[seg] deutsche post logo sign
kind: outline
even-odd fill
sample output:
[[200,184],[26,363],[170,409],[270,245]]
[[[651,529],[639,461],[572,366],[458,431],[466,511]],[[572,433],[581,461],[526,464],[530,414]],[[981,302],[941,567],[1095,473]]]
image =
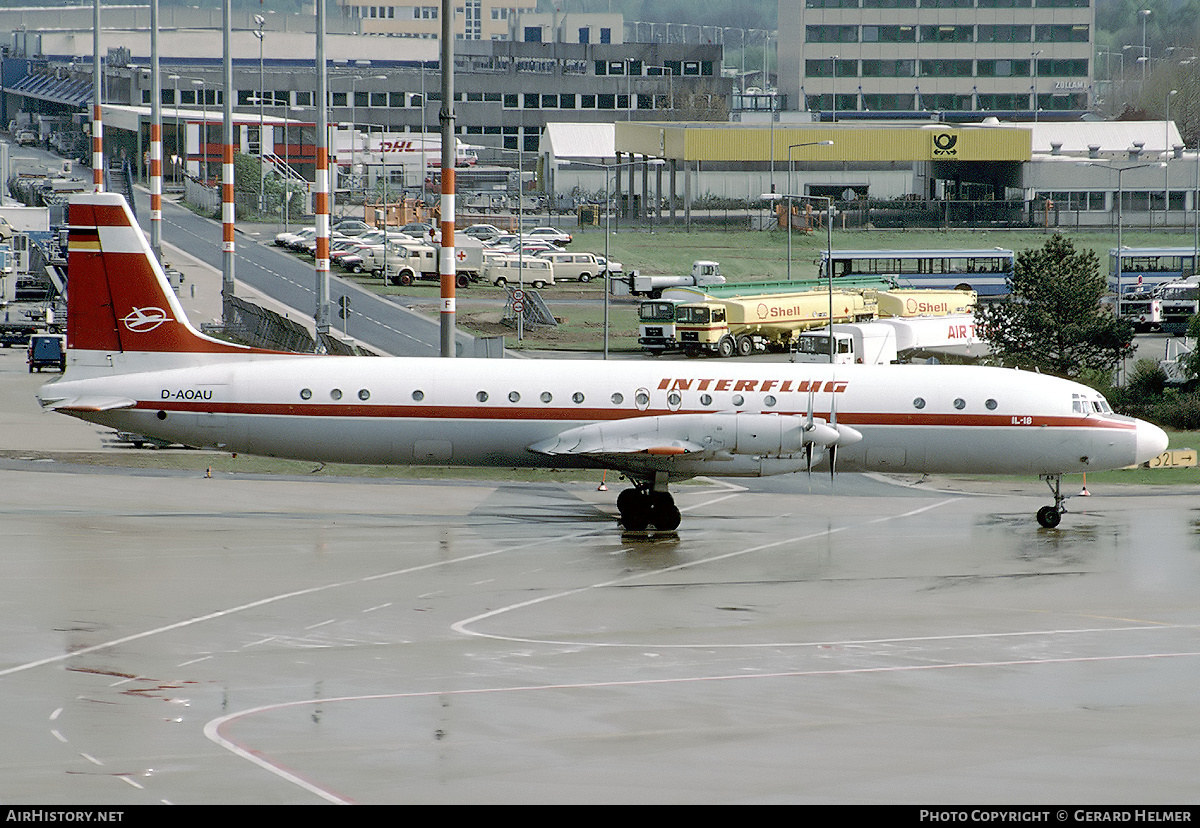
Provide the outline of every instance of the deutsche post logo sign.
[[956,131],[936,132],[932,136],[932,158],[937,159],[956,159],[959,154],[960,133]]

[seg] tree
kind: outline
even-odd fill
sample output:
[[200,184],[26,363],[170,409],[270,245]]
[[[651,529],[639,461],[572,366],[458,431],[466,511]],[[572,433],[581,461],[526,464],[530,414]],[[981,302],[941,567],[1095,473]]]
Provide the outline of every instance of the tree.
[[977,332],[1005,364],[1070,377],[1100,373],[1111,375],[1118,362],[1134,352],[1132,324],[1118,318],[1099,301],[1106,290],[1106,280],[1101,272],[1097,255],[1092,250],[1077,250],[1069,239],[1056,233],[1042,247],[1018,253],[1013,275],[1008,280],[1011,296],[1008,301],[987,303],[977,310]]
[[1200,313],[1190,319],[1187,327],[1185,336],[1193,342],[1192,350],[1183,357],[1184,368],[1189,378],[1193,380],[1200,380]]

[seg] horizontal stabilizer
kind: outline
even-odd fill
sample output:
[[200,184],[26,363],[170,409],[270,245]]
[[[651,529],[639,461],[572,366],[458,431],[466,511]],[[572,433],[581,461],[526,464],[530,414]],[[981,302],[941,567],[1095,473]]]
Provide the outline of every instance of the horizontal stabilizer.
[[51,402],[43,401],[44,407],[50,410],[67,413],[72,412],[98,412],[131,408],[136,405],[136,401],[130,398],[118,397],[77,397]]

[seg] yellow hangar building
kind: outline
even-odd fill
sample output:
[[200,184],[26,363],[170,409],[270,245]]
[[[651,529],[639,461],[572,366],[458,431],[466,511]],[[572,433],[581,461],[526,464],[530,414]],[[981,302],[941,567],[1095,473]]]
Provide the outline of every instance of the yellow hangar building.
[[1031,133],[1026,125],[868,122],[771,125],[699,122],[619,122],[615,124],[548,124],[542,139],[540,165],[548,192],[607,190],[624,207],[656,204],[674,220],[679,211],[687,223],[691,206],[705,196],[734,201],[756,201],[765,193],[830,197],[840,200],[886,199],[1003,201],[1009,192],[1022,188],[1022,169],[1033,157]]

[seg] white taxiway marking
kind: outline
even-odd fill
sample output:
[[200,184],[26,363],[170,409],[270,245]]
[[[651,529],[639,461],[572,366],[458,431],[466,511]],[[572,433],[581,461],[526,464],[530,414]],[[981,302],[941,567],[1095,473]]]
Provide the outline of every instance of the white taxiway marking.
[[[578,646],[581,642],[530,638],[500,635],[471,630],[471,626],[485,620],[516,610],[582,593],[591,590],[604,588],[729,559],[785,545],[793,545],[853,529],[859,526],[892,521],[910,517],[954,502],[959,498],[950,498],[896,515],[877,518],[864,523],[825,529],[804,535],[796,536],[667,567],[645,571],[598,583],[532,599],[491,610],[452,624],[450,628],[461,634],[515,642]],[[736,647],[775,647],[777,643],[727,645],[707,644],[671,645],[679,648],[731,646]],[[588,642],[586,646],[648,646],[644,641],[636,644],[622,643]]]
[[[325,705],[347,702],[533,692],[579,689],[618,688],[677,685],[703,682],[736,681],[841,675],[881,674],[976,668],[999,668],[1034,665],[1105,662],[1168,658],[1199,657],[1200,651],[1163,653],[968,662],[793,671],[758,674],[714,675],[679,678],[612,681],[450,690],[441,690],[385,694],[374,694],[321,699],[306,699],[251,708],[214,719],[205,724],[204,733],[213,742],[240,757],[277,776],[333,804],[354,804],[351,800],[298,775],[269,759],[262,750],[246,747],[222,734],[222,728],[235,721],[259,714],[316,704]],[[1010,634],[1000,632],[989,637],[1001,638]]]

